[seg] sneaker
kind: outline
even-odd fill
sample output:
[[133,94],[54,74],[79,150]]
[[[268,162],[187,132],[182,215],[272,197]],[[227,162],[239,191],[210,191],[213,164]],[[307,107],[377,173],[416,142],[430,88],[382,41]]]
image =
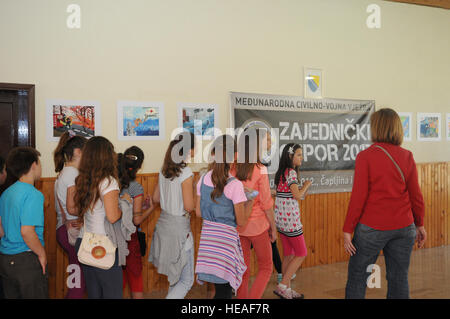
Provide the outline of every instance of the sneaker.
[[291,289],[292,300],[293,299],[304,299],[304,295],[299,293],[294,290]]
[[279,284],[281,282],[282,278],[282,274],[280,273],[278,274],[277,275],[277,284]]
[[290,288],[283,288],[279,286],[281,285],[277,285],[277,288],[273,292],[282,299],[292,299],[292,295],[291,290]]
[[291,278],[292,281],[296,276],[296,273],[295,272]]

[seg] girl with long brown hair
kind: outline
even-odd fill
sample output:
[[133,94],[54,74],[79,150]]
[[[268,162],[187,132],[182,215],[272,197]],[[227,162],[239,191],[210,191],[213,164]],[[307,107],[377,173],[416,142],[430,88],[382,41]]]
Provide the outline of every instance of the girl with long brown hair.
[[[236,227],[245,225],[251,212],[253,200],[248,201],[244,191],[244,185],[230,174],[231,165],[235,162],[236,145],[234,138],[228,135],[219,136],[213,143],[212,148],[214,159],[211,165],[211,170],[202,176],[197,186],[197,192],[196,215],[203,218],[203,222],[195,273],[198,275],[198,281],[215,283],[215,299],[232,299],[232,287],[236,292],[242,281],[242,276],[246,269],[240,240]],[[220,237],[220,244],[216,241]]]
[[183,132],[175,137],[170,143],[166,152],[165,158],[153,196],[153,202],[160,202],[161,212],[154,233],[148,261],[153,263],[160,273],[168,276],[170,286],[166,299],[183,299],[191,288],[194,281],[194,247],[193,236],[190,226],[190,217],[194,210],[193,177],[192,170],[187,166],[186,161],[193,156],[195,139],[193,133]]
[[[77,220],[74,197],[75,193],[75,180],[78,175],[78,169],[82,154],[82,150],[87,140],[83,137],[75,135],[72,131],[68,131],[61,136],[57,147],[54,151],[55,172],[59,173],[54,186],[55,202],[57,216],[56,237],[58,244],[65,250],[68,255],[70,265],[74,264],[79,266],[78,258],[73,245],[73,241],[78,235],[81,225]],[[72,299],[79,299],[83,298],[85,287],[84,276],[81,275],[79,287],[69,287],[65,298]]]
[[[258,195],[254,199],[254,203],[248,223],[244,226],[238,226],[238,230],[241,242],[247,269],[243,276],[242,283],[237,293],[238,299],[257,299],[261,298],[270,279],[273,266],[271,241],[275,241],[277,237],[277,231],[274,218],[273,208],[273,202],[271,194],[267,169],[260,161],[260,150],[262,147],[263,138],[267,138],[267,132],[260,129],[253,128],[249,128],[239,136],[238,149],[238,162],[232,167],[231,174],[243,183],[244,187],[247,192],[257,191]],[[253,247],[257,257],[258,267],[258,272],[250,290],[249,290],[251,245]]]
[[[117,163],[117,155],[114,150],[112,143],[105,138],[100,136],[96,136],[91,138],[85,145],[83,149],[83,154],[79,166],[79,175],[76,179],[75,206],[80,221],[83,225],[75,246],[77,253],[80,247],[84,232],[87,232],[100,235],[106,235],[105,225],[106,221],[112,224],[116,223],[121,217],[122,213],[119,207],[119,189]],[[110,269],[106,270],[95,267],[82,264],[87,289],[88,297],[94,299],[100,298],[113,299],[121,299],[123,294],[122,269],[118,262],[118,249],[116,249],[114,265]],[[129,194],[123,197],[131,201]]]

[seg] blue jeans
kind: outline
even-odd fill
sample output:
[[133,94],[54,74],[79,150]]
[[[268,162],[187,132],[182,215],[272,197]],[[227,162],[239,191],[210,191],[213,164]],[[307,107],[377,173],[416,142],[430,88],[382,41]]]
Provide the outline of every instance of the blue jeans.
[[386,267],[386,278],[388,283],[387,296],[388,299],[409,299],[409,295],[408,272],[410,263],[410,259],[416,236],[416,229],[414,223],[408,226],[397,230],[382,231],[376,230],[363,224],[358,224],[355,229],[354,236],[352,242],[356,249],[356,254],[350,257],[348,268],[348,276],[346,288],[346,299],[361,299],[365,298],[367,284],[367,280],[371,273],[366,271],[368,266],[375,263],[381,250],[383,250]]
[[184,299],[187,294],[191,288],[194,282],[194,252],[193,247],[187,251],[183,251],[183,253],[187,254],[187,263],[183,268],[178,282],[175,284],[169,287],[168,296],[167,294],[166,299]]

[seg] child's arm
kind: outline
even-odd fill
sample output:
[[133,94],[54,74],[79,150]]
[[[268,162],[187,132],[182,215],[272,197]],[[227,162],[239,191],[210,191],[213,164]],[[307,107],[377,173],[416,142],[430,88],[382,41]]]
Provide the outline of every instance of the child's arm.
[[193,212],[195,208],[194,205],[194,195],[193,190],[194,192],[193,183],[193,175],[182,182],[182,192],[183,200],[184,210],[189,213]]
[[295,183],[290,186],[290,189],[294,198],[298,201],[301,200],[311,185],[312,184],[310,180],[306,180],[304,183],[302,188],[300,189],[299,190],[298,184]]
[[0,237],[1,239],[4,235],[4,232],[1,221],[1,216],[0,219]]
[[200,202],[200,200],[201,196],[199,194],[197,197],[196,206],[195,211],[196,209],[196,216],[200,218],[201,218]]
[[271,208],[269,209],[264,211],[265,213],[266,218],[268,221],[270,225],[270,233],[271,241],[274,242],[277,238],[277,230],[274,217],[274,213],[273,208]]
[[242,202],[234,205],[235,211],[236,221],[238,226],[245,226],[252,211],[253,204],[253,200],[247,200],[249,201]]
[[[118,190],[114,190],[105,194],[103,199],[106,217],[108,221],[112,224],[113,224],[118,221],[121,217],[122,216],[122,212],[119,207],[119,192]],[[131,200],[128,194],[125,194],[123,197],[128,200],[131,201]]]
[[45,270],[47,263],[47,259],[45,250],[41,243],[35,230],[35,226],[21,226],[21,234],[25,243],[38,257],[38,258],[43,270],[43,274],[45,275]]
[[153,201],[154,204],[155,202],[155,204],[160,202],[160,196],[159,181],[158,181],[155,187],[154,192],[152,197]]
[[74,198],[76,190],[75,186],[72,186],[67,188],[66,203],[66,207],[67,211],[70,215],[77,216],[78,216],[76,209],[75,204]]
[[144,202],[142,195],[136,198],[136,196],[133,200],[133,223],[137,226],[141,224],[153,211],[155,209],[156,205],[154,205],[152,199],[147,195],[146,201],[149,201],[149,203],[145,205],[148,207],[145,210],[143,202]]

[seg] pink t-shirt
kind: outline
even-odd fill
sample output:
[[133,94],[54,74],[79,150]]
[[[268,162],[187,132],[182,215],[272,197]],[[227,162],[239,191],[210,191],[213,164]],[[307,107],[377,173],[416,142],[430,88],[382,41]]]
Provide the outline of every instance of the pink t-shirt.
[[[271,194],[268,176],[267,169],[264,165],[255,165],[250,180],[243,181],[244,186],[259,192],[259,194],[255,197],[251,214],[246,225],[242,227],[238,226],[238,231],[241,236],[256,236],[261,234],[265,231],[267,231],[270,225],[264,211],[273,208],[273,200]],[[230,173],[234,175],[237,173],[233,168]]]
[[[224,189],[224,194],[226,198],[232,200],[233,204],[236,204],[247,201],[242,182],[236,179],[235,179],[227,184]],[[211,178],[212,170],[207,172],[204,178],[205,185],[209,186],[214,187]],[[200,196],[201,194],[200,189],[202,181],[202,177],[197,184],[197,195]],[[229,175],[230,178],[234,176]]]

